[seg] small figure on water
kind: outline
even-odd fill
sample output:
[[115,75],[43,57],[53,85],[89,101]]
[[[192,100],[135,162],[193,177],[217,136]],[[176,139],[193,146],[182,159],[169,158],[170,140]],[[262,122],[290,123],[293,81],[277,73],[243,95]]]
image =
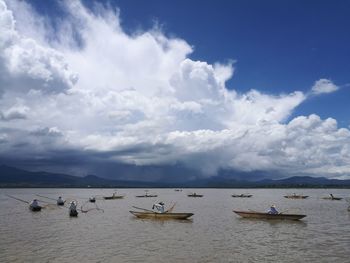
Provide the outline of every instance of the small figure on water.
[[72,216],[77,216],[78,214],[77,209],[77,205],[75,201],[72,201],[70,204],[69,211],[69,215]]
[[30,205],[32,208],[36,208],[40,207],[38,203],[37,199],[34,199],[30,204]]
[[158,213],[165,213],[165,209],[164,204],[163,202],[161,202],[157,203],[153,204],[153,205],[152,209],[156,209]]
[[64,205],[64,202],[61,196],[59,196],[59,198],[57,200],[57,205],[61,206]]
[[269,208],[268,214],[279,214],[279,213],[276,209],[275,205],[271,205],[270,210]]
[[335,199],[334,198],[333,194],[330,194],[331,199]]

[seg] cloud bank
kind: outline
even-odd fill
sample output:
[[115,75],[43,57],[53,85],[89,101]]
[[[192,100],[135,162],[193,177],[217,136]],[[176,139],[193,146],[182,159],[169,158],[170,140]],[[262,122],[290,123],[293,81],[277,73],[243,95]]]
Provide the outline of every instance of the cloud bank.
[[[255,89],[245,93],[226,88],[226,83],[234,74],[234,64],[215,63],[211,65],[204,61],[194,61],[188,58],[194,50],[185,40],[167,36],[156,28],[130,35],[125,32],[120,23],[119,12],[96,4],[92,12],[77,1],[60,2],[66,17],[53,29],[47,19],[38,15],[26,2],[0,2],[0,160],[16,160],[18,164],[31,162],[43,167],[47,167],[67,156],[75,156],[65,168],[78,167],[87,172],[83,167],[86,162],[102,165],[106,163],[121,163],[137,165],[182,165],[201,172],[205,176],[215,175],[219,169],[232,169],[240,171],[277,171],[282,175],[311,174],[350,179],[350,133],[348,129],[338,128],[336,120],[330,118],[322,120],[316,114],[289,119],[294,109],[306,100],[308,96],[299,90],[289,94],[264,94]],[[330,93],[338,88],[329,80],[319,79],[311,89],[312,94]]]

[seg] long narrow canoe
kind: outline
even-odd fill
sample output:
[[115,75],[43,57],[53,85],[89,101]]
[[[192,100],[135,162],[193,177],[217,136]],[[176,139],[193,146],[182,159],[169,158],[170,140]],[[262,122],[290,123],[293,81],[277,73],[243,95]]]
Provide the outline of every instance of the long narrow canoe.
[[130,213],[139,218],[154,219],[187,219],[193,215],[195,214],[191,213],[165,213],[147,212],[129,211]]
[[237,195],[239,194],[234,194],[230,196],[233,196],[231,197],[238,198],[249,198],[253,196],[249,194],[241,194]]
[[336,197],[324,197],[321,199],[328,200],[341,200],[344,198]]
[[29,208],[31,211],[36,212],[41,211],[42,207],[40,206],[34,206],[30,205]]
[[186,196],[191,197],[203,197],[203,195],[194,193],[193,194],[189,194]]
[[135,196],[138,198],[143,198],[152,197],[156,197],[159,195],[152,195],[147,194],[143,195]]
[[292,194],[294,195],[288,195],[284,196],[285,198],[292,199],[305,199],[309,197],[307,196],[302,195],[298,195]]
[[264,219],[283,220],[299,220],[305,217],[306,217],[306,215],[296,214],[270,214],[263,212],[242,211],[237,211],[233,210],[233,212],[239,215],[244,218]]
[[125,197],[122,195],[112,195],[114,196],[110,196],[102,197],[106,200],[121,199]]

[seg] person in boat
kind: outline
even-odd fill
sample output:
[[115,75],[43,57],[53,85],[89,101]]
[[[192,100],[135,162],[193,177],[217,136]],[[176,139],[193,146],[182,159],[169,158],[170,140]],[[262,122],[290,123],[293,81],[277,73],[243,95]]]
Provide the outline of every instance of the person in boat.
[[333,194],[330,194],[330,198],[333,199],[334,199],[334,198]]
[[268,214],[279,214],[279,213],[276,209],[275,205],[271,205],[270,210],[269,208]]
[[165,206],[163,205],[166,205],[162,202],[158,202],[160,203],[155,203],[152,208],[152,209],[156,209],[158,213],[165,213]]
[[38,203],[37,199],[34,199],[30,204],[31,207],[36,208],[40,207]]
[[57,200],[57,205],[64,205],[64,202],[61,196],[59,196],[59,198]]
[[70,204],[69,211],[72,212],[76,212],[77,210],[77,205],[73,200]]

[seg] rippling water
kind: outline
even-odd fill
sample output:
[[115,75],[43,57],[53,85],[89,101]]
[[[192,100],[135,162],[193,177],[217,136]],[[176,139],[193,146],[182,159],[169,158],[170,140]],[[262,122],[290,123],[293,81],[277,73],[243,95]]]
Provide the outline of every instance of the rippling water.
[[[336,196],[350,197],[350,190],[346,189],[329,190],[321,189],[305,189],[301,190],[283,189],[195,189],[197,193],[205,194],[203,198],[189,198],[185,195],[192,190],[185,189],[181,192],[176,192],[172,189],[150,189],[150,192],[159,194],[157,198],[137,198],[134,196],[145,192],[141,189],[122,189],[118,192],[127,196],[121,200],[97,200],[97,204],[104,212],[94,210],[86,214],[79,213],[78,218],[69,218],[67,208],[50,207],[38,213],[31,212],[24,203],[8,198],[6,193],[29,201],[35,198],[43,199],[35,194],[56,198],[60,195],[65,199],[76,199],[81,206],[91,195],[111,195],[113,191],[109,189],[0,189],[0,262],[188,262],[350,262],[350,214],[347,210],[347,204],[344,200],[340,201],[321,200],[331,192]],[[161,221],[136,219],[129,212],[133,205],[150,209],[155,201],[163,201],[167,204],[177,202],[174,212],[194,212],[193,220],[181,221]],[[239,218],[232,210],[249,209],[261,211],[267,210],[270,204],[275,204],[279,210],[304,214],[308,216],[300,221],[262,221]],[[307,200],[292,200],[283,198],[283,195],[294,192],[309,195]],[[253,198],[231,198],[232,193],[253,193]]]

